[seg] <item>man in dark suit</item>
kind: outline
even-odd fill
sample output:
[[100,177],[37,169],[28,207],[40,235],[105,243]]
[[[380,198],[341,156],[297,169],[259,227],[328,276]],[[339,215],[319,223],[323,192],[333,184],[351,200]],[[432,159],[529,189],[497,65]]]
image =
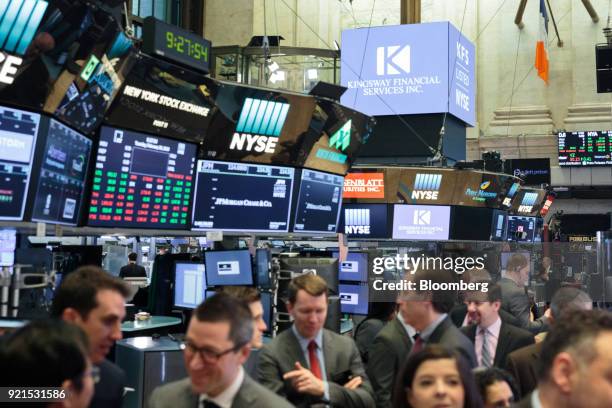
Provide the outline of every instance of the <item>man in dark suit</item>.
[[[515,379],[518,387],[519,396],[524,396],[532,392],[537,387],[537,372],[539,368],[539,362],[543,344],[544,343],[540,342],[529,346],[524,347],[510,353],[507,358],[505,369],[511,373]],[[592,309],[592,300],[588,294],[576,288],[566,287],[558,290],[553,297],[550,306],[550,325],[553,326],[558,317],[567,312],[573,310],[588,310]]]
[[141,278],[139,277],[145,278],[147,277],[145,268],[141,265],[137,265],[137,253],[132,252],[128,256],[128,264],[123,266],[120,270],[119,277],[124,278]]
[[506,274],[499,282],[502,292],[502,308],[519,319],[520,327],[530,331],[535,335],[548,329],[548,323],[549,313],[531,322],[530,316],[531,302],[525,290],[525,286],[529,280],[530,265],[527,258],[523,254],[517,253],[511,256],[507,262],[505,270]]
[[311,274],[304,274],[296,277],[289,283],[287,308],[294,320],[293,326],[281,333],[270,343],[264,346],[260,354],[258,368],[259,382],[274,392],[286,398],[292,403],[300,407],[319,405],[366,408],[374,406],[372,389],[362,364],[359,352],[353,340],[323,328],[327,313],[327,284],[321,277]]
[[97,266],[84,266],[69,274],[62,282],[55,294],[51,310],[51,315],[77,325],[84,330],[88,337],[90,345],[89,356],[93,364],[99,368],[100,372],[99,380],[95,385],[94,395],[90,407],[94,408],[121,407],[126,381],[125,373],[117,366],[105,358],[116,341],[122,339],[121,323],[125,315],[125,300],[129,292],[124,282],[119,279],[113,277]]
[[242,366],[249,356],[254,326],[251,312],[245,302],[225,293],[219,293],[209,298],[195,310],[189,324],[184,343],[184,358],[189,378],[169,383],[155,389],[151,395],[149,403],[149,408],[246,408],[291,407],[291,404],[251,379]]
[[503,322],[499,314],[501,303],[501,289],[498,284],[489,284],[487,292],[471,292],[467,298],[468,314],[474,317],[474,324],[462,328],[461,331],[473,342],[479,366],[487,368],[492,366],[503,367],[509,353],[519,348],[534,344],[534,336],[529,332]]
[[570,311],[557,321],[544,341],[541,354],[538,387],[514,406],[520,408],[608,408],[612,406],[612,383],[610,379],[610,368],[612,364],[612,313],[601,310],[581,311]]

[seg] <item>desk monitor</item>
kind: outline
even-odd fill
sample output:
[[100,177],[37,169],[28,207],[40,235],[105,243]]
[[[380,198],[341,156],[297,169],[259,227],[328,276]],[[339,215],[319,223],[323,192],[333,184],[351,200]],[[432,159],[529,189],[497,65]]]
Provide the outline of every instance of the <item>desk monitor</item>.
[[368,315],[368,302],[369,286],[365,283],[358,283],[356,284],[339,284],[339,294],[341,305],[341,309],[342,313],[362,315]]
[[206,230],[278,232],[288,232],[290,208],[295,170],[293,168],[273,166],[200,160],[197,167],[196,191],[192,215],[194,230]]
[[514,216],[508,216],[507,227],[507,241],[528,242],[533,242],[536,229],[536,217],[520,216],[512,215]]
[[263,311],[263,317],[267,328],[265,332],[268,333],[273,333],[273,326],[272,328],[273,321],[273,294],[269,292],[261,292],[260,294]]
[[[340,281],[359,282],[368,282],[368,254],[361,252],[349,252],[345,261],[339,262],[339,277]],[[333,252],[332,256],[335,257],[339,256],[338,252]]]
[[61,123],[51,119],[48,124],[45,145],[40,166],[34,201],[32,216],[33,221],[72,225],[78,224],[92,144],[91,140]]
[[314,273],[322,277],[326,281],[331,294],[338,294],[339,275],[338,258],[325,258],[303,257],[296,257],[294,258],[281,258],[281,271],[290,271],[295,274]]
[[0,220],[12,220],[19,221],[23,219],[28,188],[32,171],[32,165],[41,116],[37,114],[0,106]]
[[339,213],[342,201],[343,177],[336,175],[305,169],[302,172],[299,193],[295,213],[294,227],[293,232],[320,233],[335,233],[337,228]]
[[146,134],[103,126],[100,131],[100,138],[96,161],[90,202],[88,222],[89,226],[176,229],[188,229],[190,207],[192,194],[194,188],[192,178],[195,165],[196,145],[184,142]]
[[230,250],[226,251],[205,251],[205,259],[207,283],[210,286],[224,286],[247,285],[253,285],[253,276],[251,256],[248,250]]
[[175,262],[174,306],[184,308],[195,309],[198,305],[204,301],[206,288],[207,288],[205,275],[205,265],[201,263],[189,262],[181,262]]
[[272,289],[271,268],[271,253],[269,249],[261,248],[256,249],[255,259],[256,277],[256,285],[261,288],[268,289]]

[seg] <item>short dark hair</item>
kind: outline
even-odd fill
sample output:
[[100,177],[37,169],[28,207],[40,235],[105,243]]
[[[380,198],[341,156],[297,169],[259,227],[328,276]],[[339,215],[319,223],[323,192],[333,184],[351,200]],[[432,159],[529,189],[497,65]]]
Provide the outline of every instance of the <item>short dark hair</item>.
[[80,267],[66,277],[62,282],[56,291],[52,304],[51,311],[51,315],[55,317],[60,317],[65,309],[70,307],[78,311],[83,318],[87,318],[89,312],[98,306],[96,298],[97,293],[102,290],[109,290],[116,291],[126,299],[130,293],[126,284],[120,279],[114,277],[105,272],[102,268],[91,265]]
[[316,297],[325,294],[327,297],[328,289],[326,281],[320,276],[310,273],[306,273],[297,276],[290,281],[288,288],[288,299],[291,304],[295,304],[299,290],[303,290],[310,295]]
[[207,322],[211,323],[226,322],[230,323],[230,328],[229,339],[233,342],[236,347],[245,345],[251,341],[254,329],[253,324],[253,318],[247,303],[245,301],[223,292],[220,292],[208,298],[196,308],[192,317],[201,322]]
[[592,303],[591,297],[585,292],[579,289],[571,287],[563,287],[556,291],[551,300],[550,308],[553,318],[558,319],[567,311],[574,310],[585,310],[585,306]]
[[487,396],[487,388],[497,382],[506,382],[512,391],[515,401],[518,401],[519,396],[514,378],[506,371],[496,367],[491,367],[484,370],[475,370],[475,380],[481,396],[484,402],[486,402]]
[[3,338],[0,344],[0,366],[5,367],[0,373],[0,383],[4,386],[53,387],[60,387],[65,380],[73,380],[76,389],[80,391],[83,385],[83,376],[87,367],[88,341],[86,334],[77,326],[62,321],[58,319],[46,319],[32,322]]
[[394,398],[394,408],[419,408],[410,406],[407,399],[407,389],[412,388],[417,370],[423,363],[429,360],[451,359],[455,361],[462,383],[464,390],[464,406],[472,408],[483,408],[482,400],[477,390],[474,378],[470,370],[470,368],[465,358],[457,353],[439,345],[427,345],[423,350],[410,355],[406,360],[397,377],[395,387]]
[[425,290],[421,290],[420,280],[421,281],[431,282],[432,285],[446,285],[455,282],[456,275],[453,271],[431,268],[433,269],[422,269],[417,271],[413,276],[413,281],[416,282],[416,293],[426,294],[426,300],[431,301],[434,310],[438,313],[449,313],[456,303],[458,298],[458,292],[454,289]]
[[133,252],[132,252],[128,254],[128,259],[129,261],[133,261],[133,262],[137,261],[137,257],[138,257],[137,253]]
[[555,357],[562,352],[569,351],[584,363],[589,363],[597,357],[597,351],[593,344],[597,336],[604,331],[612,331],[612,313],[602,310],[571,310],[563,314],[563,318],[557,320],[548,334],[545,338],[542,348],[540,359],[540,369],[539,376],[542,381],[548,379]]
[[244,301],[248,304],[261,300],[260,292],[255,287],[245,286],[223,286],[219,292],[226,293],[239,299]]

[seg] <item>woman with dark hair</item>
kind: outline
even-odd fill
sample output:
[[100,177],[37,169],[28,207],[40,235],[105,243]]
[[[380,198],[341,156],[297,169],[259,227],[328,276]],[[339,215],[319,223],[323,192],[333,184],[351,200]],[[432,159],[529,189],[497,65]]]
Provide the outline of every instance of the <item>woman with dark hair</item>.
[[51,394],[53,398],[59,396],[58,400],[45,403],[28,404],[20,402],[17,406],[57,407],[84,408],[88,407],[93,395],[95,373],[91,363],[87,357],[88,341],[84,332],[76,326],[54,319],[33,322],[11,334],[2,338],[0,345],[0,367],[4,367],[0,372],[0,383],[4,387],[25,387],[32,388],[49,387],[62,388]]
[[364,364],[368,363],[368,349],[374,340],[374,339],[386,324],[395,317],[397,306],[396,302],[373,302],[369,304],[369,311],[367,317],[359,323],[355,329],[353,337],[357,345]]
[[409,356],[397,378],[394,404],[394,408],[432,408],[436,407],[455,408],[482,408],[483,404],[468,364],[463,357],[439,345],[431,345]]

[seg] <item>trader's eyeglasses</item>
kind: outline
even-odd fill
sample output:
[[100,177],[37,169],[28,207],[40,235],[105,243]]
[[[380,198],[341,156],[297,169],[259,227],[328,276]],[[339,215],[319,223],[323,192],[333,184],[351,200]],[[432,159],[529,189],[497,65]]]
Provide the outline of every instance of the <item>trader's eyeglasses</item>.
[[199,354],[201,359],[206,362],[212,364],[217,362],[220,358],[229,353],[234,352],[238,350],[243,347],[246,343],[239,344],[231,348],[221,352],[217,352],[213,350],[206,348],[199,348],[193,344],[187,341],[186,341],[181,344],[181,349],[185,351],[189,359],[192,359],[197,352]]

